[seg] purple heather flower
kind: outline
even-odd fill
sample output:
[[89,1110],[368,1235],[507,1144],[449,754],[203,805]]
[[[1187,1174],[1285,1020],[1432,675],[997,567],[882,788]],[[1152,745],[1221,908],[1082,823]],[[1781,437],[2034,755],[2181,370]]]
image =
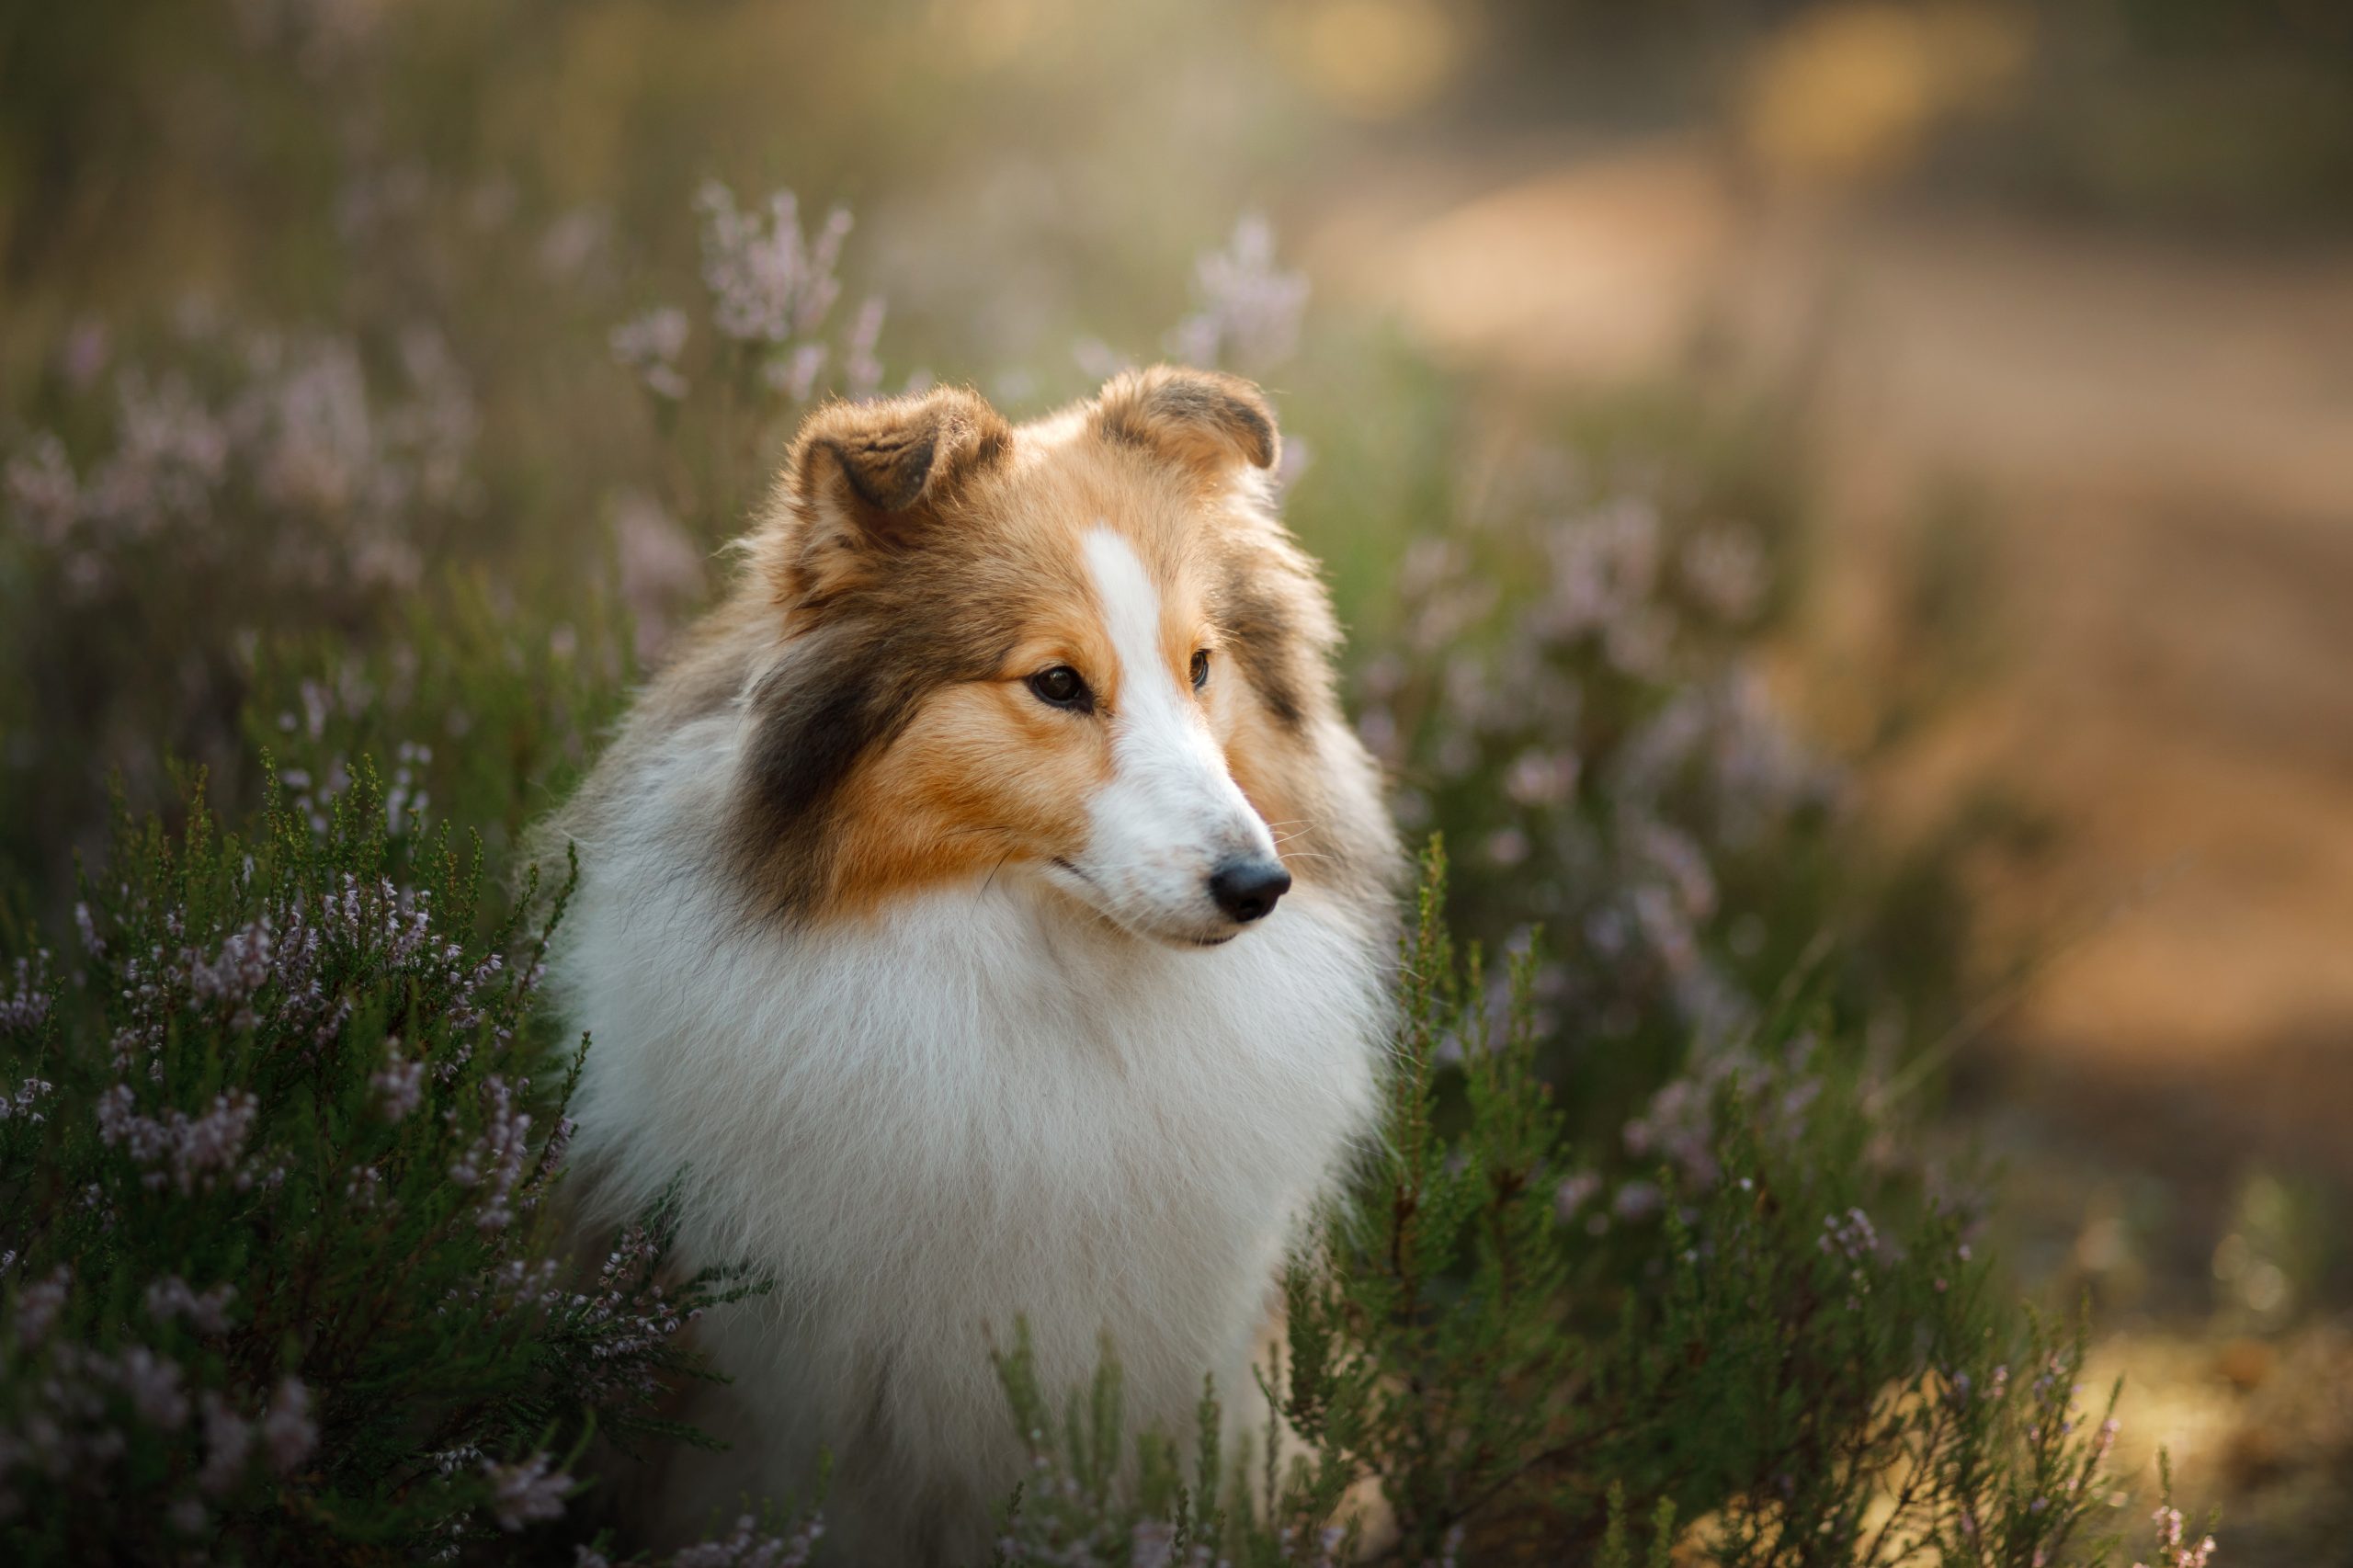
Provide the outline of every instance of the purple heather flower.
[[636,650],[641,663],[649,663],[659,654],[680,611],[699,597],[705,586],[705,553],[661,504],[647,494],[631,490],[615,496],[613,517],[621,597],[636,627]]
[[1506,826],[1488,835],[1483,846],[1483,855],[1488,863],[1498,868],[1506,869],[1518,865],[1529,858],[1531,846],[1526,834],[1516,826]]
[[1108,381],[1133,363],[1097,336],[1087,335],[1075,340],[1071,347],[1072,359],[1082,374],[1095,381]]
[[69,1296],[71,1277],[65,1266],[61,1265],[43,1279],[18,1288],[12,1327],[20,1345],[28,1347],[38,1346],[47,1335]]
[[228,1332],[230,1325],[226,1310],[235,1294],[235,1286],[226,1283],[202,1292],[195,1291],[178,1276],[166,1276],[150,1284],[142,1295],[147,1313],[160,1324],[182,1317],[200,1335],[218,1336]]
[[10,457],[5,468],[5,491],[8,510],[26,536],[43,547],[54,549],[65,544],[83,511],[82,487],[61,440],[50,431],[36,432],[23,449]]
[[1702,606],[1728,623],[1745,623],[1762,604],[1769,580],[1769,562],[1753,530],[1735,525],[1724,525],[1700,532],[1686,543],[1677,558],[1680,575]]
[[790,352],[773,357],[762,367],[762,379],[769,388],[795,403],[805,402],[813,394],[820,376],[830,358],[830,351],[824,343],[811,341],[795,345]]
[[685,397],[689,386],[676,365],[689,335],[689,321],[682,310],[667,305],[656,307],[613,328],[608,340],[614,360],[639,372],[648,389],[662,398],[676,401]]
[[1550,749],[1531,748],[1521,753],[1506,770],[1503,782],[1506,795],[1515,802],[1527,807],[1552,806],[1566,801],[1574,793],[1580,770],[1579,759],[1574,752],[1564,748]]
[[703,279],[711,295],[713,324],[722,335],[737,342],[780,344],[821,324],[840,291],[834,271],[851,221],[846,209],[834,209],[813,242],[805,238],[794,193],[780,190],[770,196],[765,222],[759,212],[741,210],[728,187],[716,181],[705,183],[695,200],[702,220]]
[[216,1392],[205,1391],[199,1403],[205,1457],[198,1476],[199,1486],[209,1495],[219,1498],[233,1491],[244,1475],[256,1438],[256,1427]]
[[189,990],[195,999],[216,1006],[229,1014],[231,1028],[252,1029],[256,1021],[251,1004],[255,995],[272,976],[272,934],[267,915],[229,935],[212,960],[191,960],[188,971]]
[[1167,352],[1178,361],[1206,368],[1231,368],[1259,376],[1278,368],[1295,355],[1309,290],[1304,274],[1282,270],[1275,264],[1275,234],[1264,218],[1248,214],[1239,221],[1226,247],[1203,253],[1197,260],[1194,278],[1199,307],[1174,328],[1166,340]]
[[371,1075],[370,1084],[380,1097],[381,1109],[388,1121],[398,1122],[417,1108],[423,1098],[424,1062],[407,1061],[402,1056],[398,1040],[387,1040],[387,1063]]
[[261,1423],[261,1438],[272,1468],[281,1475],[291,1471],[311,1456],[318,1440],[318,1428],[312,1415],[310,1394],[301,1380],[290,1374],[281,1379],[270,1399]]
[[574,1484],[571,1477],[554,1469],[551,1456],[542,1450],[518,1464],[483,1463],[483,1472],[493,1485],[492,1511],[501,1528],[511,1532],[519,1531],[529,1524],[560,1517],[564,1510],[564,1499]]
[[790,1537],[756,1534],[755,1521],[749,1515],[739,1517],[731,1536],[683,1548],[667,1560],[668,1568],[805,1568],[825,1530],[821,1516],[812,1514]]
[[41,1102],[53,1089],[54,1085],[47,1080],[32,1077],[23,1079],[14,1096],[0,1096],[0,1122],[14,1119],[39,1125],[46,1120],[46,1113],[39,1108]]
[[853,401],[872,398],[880,390],[883,371],[876,352],[885,315],[885,304],[880,298],[869,298],[861,304],[850,328],[844,347],[844,393]]
[[278,345],[262,361],[267,370],[250,392],[246,415],[253,423],[259,449],[258,482],[263,497],[273,505],[334,515],[366,504],[375,475],[378,433],[357,346],[349,341],[322,337]]
[[608,210],[582,207],[560,215],[543,231],[535,255],[541,274],[557,282],[574,282],[590,270],[609,247],[612,235],[612,216]]
[[142,1179],[152,1188],[172,1184],[184,1195],[210,1188],[221,1176],[236,1168],[259,1105],[251,1093],[242,1088],[222,1092],[204,1114],[193,1119],[174,1108],[159,1119],[141,1114],[134,1090],[119,1082],[99,1097],[97,1111],[102,1142],[110,1147],[121,1146],[136,1165],[152,1167]]
[[1852,1263],[1860,1263],[1875,1256],[1879,1248],[1879,1237],[1869,1217],[1859,1208],[1852,1208],[1843,1215],[1825,1216],[1822,1233],[1817,1239],[1818,1249],[1825,1255],[1836,1253]]
[[190,1410],[178,1364],[143,1346],[133,1345],[123,1351],[113,1367],[116,1381],[131,1401],[137,1415],[148,1424],[166,1431],[176,1430],[185,1424]]
[[1665,1208],[1665,1196],[1655,1183],[1637,1178],[1627,1182],[1619,1190],[1612,1202],[1612,1210],[1619,1219],[1635,1222],[1659,1213]]
[[489,1111],[483,1131],[450,1167],[449,1178],[462,1187],[485,1189],[476,1224],[488,1231],[502,1228],[512,1221],[515,1211],[511,1201],[529,1153],[527,1138],[532,1117],[515,1108],[515,1089],[495,1074],[484,1080],[481,1089]]
[[[2208,1568],[2216,1549],[2215,1538],[2208,1535],[2193,1546],[2184,1540],[2184,1519],[2178,1509],[2169,1505],[2162,1505],[2153,1514],[2159,1547],[2157,1568]],[[2137,1562],[2133,1568],[2147,1568]]]
[[131,538],[152,531],[167,520],[203,517],[229,471],[233,452],[232,432],[222,418],[204,404],[182,376],[169,375],[153,383],[135,367],[117,376],[116,448],[91,473],[85,493],[87,512],[117,534]]
[[91,386],[103,372],[111,355],[110,333],[104,320],[89,316],[75,323],[67,335],[58,356],[58,368],[69,385],[78,392]]
[[1601,1191],[1602,1182],[1598,1175],[1590,1171],[1581,1171],[1563,1179],[1556,1187],[1554,1204],[1556,1214],[1563,1222],[1571,1220]]

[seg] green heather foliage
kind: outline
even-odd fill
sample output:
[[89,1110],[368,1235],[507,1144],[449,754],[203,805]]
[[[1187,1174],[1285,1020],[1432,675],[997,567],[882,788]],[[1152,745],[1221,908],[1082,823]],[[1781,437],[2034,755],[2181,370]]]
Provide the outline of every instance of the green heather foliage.
[[1788,1050],[1836,1025],[1796,991],[1758,1026],[1757,1058],[1799,1063],[1717,1083],[1721,1168],[1705,1183],[1661,1172],[1657,1223],[1631,1232],[1586,1224],[1562,1187],[1563,1124],[1537,1072],[1529,954],[1515,958],[1501,1006],[1483,984],[1481,956],[1457,957],[1443,923],[1444,863],[1434,848],[1404,953],[1401,1035],[1379,1153],[1289,1273],[1287,1336],[1249,1399],[1269,1420],[1237,1453],[1222,1451],[1211,1392],[1197,1455],[1142,1440],[1131,1486],[1120,1483],[1116,1346],[1093,1388],[1059,1422],[1020,1346],[1000,1366],[1036,1469],[1008,1508],[1004,1561],[1042,1563],[1327,1563],[1372,1549],[1392,1562],[1632,1561],[1629,1520],[1647,1520],[1656,1562],[1674,1541],[1723,1565],[1959,1563],[2017,1565],[2110,1562],[2112,1415],[2080,1398],[2081,1342],[2003,1308],[1991,1271],[1961,1238],[1961,1226],[1905,1177],[1875,1175],[1864,1153],[1874,1130],[1857,1079],[1828,1040]]
[[583,1047],[552,1040],[531,1012],[546,928],[483,898],[480,851],[446,833],[402,846],[387,835],[384,793],[366,766],[321,818],[274,800],[249,840],[219,832],[198,791],[180,835],[119,820],[108,865],[84,886],[77,959],[18,956],[0,1022],[0,1054],[12,1092],[0,1120],[0,1539],[11,1562],[404,1562],[446,1555],[561,1515],[574,1484],[564,1467],[596,1432],[628,1447],[681,1436],[654,1413],[665,1382],[696,1367],[677,1331],[748,1288],[731,1273],[664,1279],[667,1210],[626,1230],[602,1258],[560,1261],[552,1197],[571,1128],[563,1108]]

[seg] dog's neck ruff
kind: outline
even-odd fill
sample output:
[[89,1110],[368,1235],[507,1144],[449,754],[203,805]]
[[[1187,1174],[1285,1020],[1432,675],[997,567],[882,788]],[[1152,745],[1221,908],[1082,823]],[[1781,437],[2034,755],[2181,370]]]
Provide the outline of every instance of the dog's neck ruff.
[[[646,1205],[686,1169],[679,1262],[691,1268],[745,1259],[776,1279],[774,1293],[710,1320],[704,1337],[737,1383],[736,1455],[709,1469],[703,1501],[793,1483],[823,1444],[834,1450],[838,1516],[860,1561],[922,1560],[995,1501],[976,1477],[1012,1482],[1008,1411],[988,1358],[1026,1323],[1047,1389],[1081,1385],[1114,1335],[1132,1421],[1183,1432],[1208,1372],[1237,1406],[1247,1393],[1250,1329],[1262,1320],[1281,1253],[1371,1117],[1382,990],[1371,943],[1338,907],[1307,892],[1223,948],[1185,952],[1134,937],[1035,881],[1006,879],[912,895],[872,918],[801,928],[731,922],[705,882],[604,883],[591,870],[561,981],[597,1031],[578,1102],[579,1153],[599,1204],[617,1219]],[[939,1505],[902,1540],[884,1528],[895,1494],[932,1492]]]
[[[585,892],[566,984],[580,1013],[600,1023],[581,1098],[582,1156],[619,1178],[618,1199],[648,1201],[676,1172],[637,1164],[652,1150],[693,1149],[687,1237],[706,1261],[758,1254],[791,1299],[798,1289],[866,1282],[846,1272],[935,1267],[919,1228],[896,1244],[858,1238],[852,1256],[801,1223],[832,1170],[857,1168],[870,1204],[892,1191],[958,1210],[953,1251],[982,1238],[1018,1248],[1024,1228],[1138,1201],[1216,1204],[1227,1185],[1252,1193],[1312,1185],[1368,1105],[1381,984],[1362,932],[1309,891],[1240,939],[1213,949],[1178,950],[1129,935],[1052,891],[1006,877],[906,897],[876,917],[801,927],[730,922],[722,908]],[[1133,1189],[1154,1180],[1176,1184],[1158,1196]]]

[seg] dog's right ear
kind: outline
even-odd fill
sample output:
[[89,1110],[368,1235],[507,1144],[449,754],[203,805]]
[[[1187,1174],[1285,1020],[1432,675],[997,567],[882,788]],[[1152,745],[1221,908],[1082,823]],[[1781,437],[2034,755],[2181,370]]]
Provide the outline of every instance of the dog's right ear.
[[983,398],[964,388],[939,388],[920,395],[867,403],[834,403],[810,415],[795,440],[779,490],[780,504],[759,553],[779,597],[794,603],[820,598],[857,582],[889,555],[917,546],[949,501],[977,473],[1003,460],[1010,447],[1011,426]]
[[1223,373],[1162,365],[1123,371],[1105,385],[1096,403],[1096,424],[1102,435],[1117,443],[1156,452],[1205,476],[1222,477],[1245,463],[1258,470],[1271,470],[1279,459],[1279,441],[1275,418],[1259,389],[1245,380]]

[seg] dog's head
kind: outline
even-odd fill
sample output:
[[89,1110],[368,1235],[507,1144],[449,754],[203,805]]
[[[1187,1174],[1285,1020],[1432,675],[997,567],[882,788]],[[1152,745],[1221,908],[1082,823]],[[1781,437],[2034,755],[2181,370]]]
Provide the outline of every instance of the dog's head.
[[1120,375],[1090,402],[1017,428],[967,390],[819,410],[800,434],[767,519],[750,542],[757,583],[779,636],[750,689],[737,835],[767,903],[798,917],[876,904],[899,892],[965,879],[1035,877],[1134,934],[1175,944],[1220,944],[1267,915],[1292,883],[1276,835],[1315,812],[1311,728],[1330,719],[1331,617],[1312,570],[1271,517],[1267,477],[1279,454],[1275,421],[1256,388],[1227,376],[1161,368]]

